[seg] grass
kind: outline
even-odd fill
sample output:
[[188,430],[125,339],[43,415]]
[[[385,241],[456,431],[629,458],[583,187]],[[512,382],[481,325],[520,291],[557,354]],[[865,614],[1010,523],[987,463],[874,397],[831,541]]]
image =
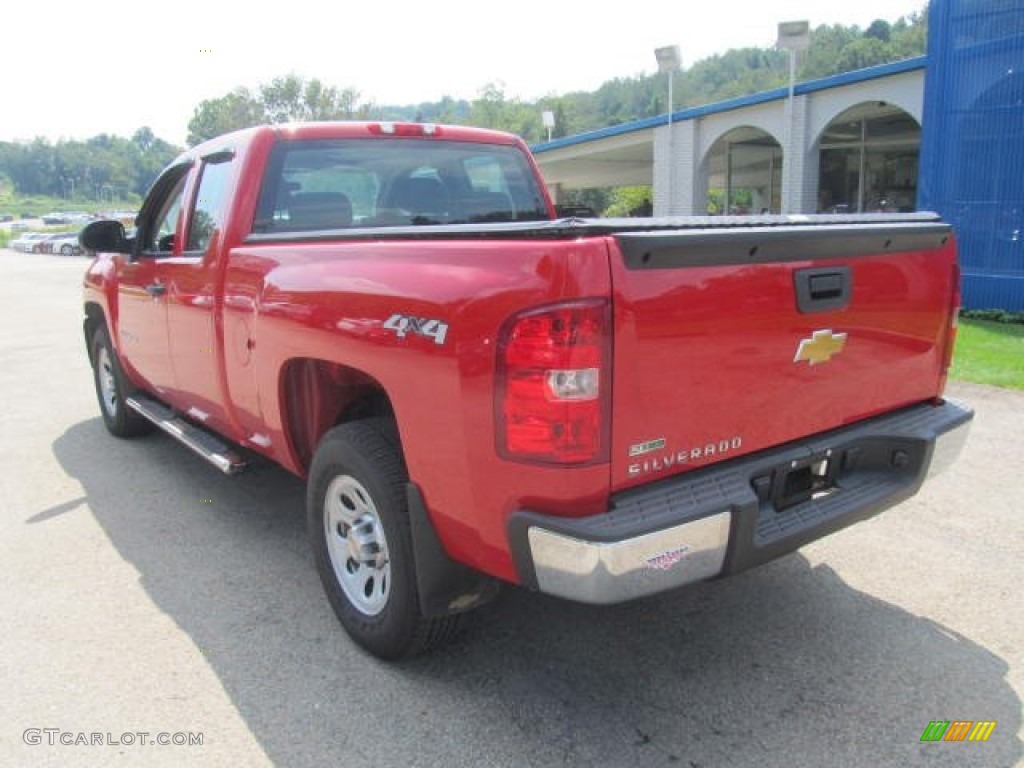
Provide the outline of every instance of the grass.
[[951,378],[996,386],[1024,389],[1024,324],[1014,323],[1003,323],[973,319],[961,319],[958,333]]

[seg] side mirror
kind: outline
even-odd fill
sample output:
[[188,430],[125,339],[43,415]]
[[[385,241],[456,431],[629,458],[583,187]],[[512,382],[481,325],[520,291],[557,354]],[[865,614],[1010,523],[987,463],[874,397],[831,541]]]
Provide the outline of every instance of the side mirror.
[[130,247],[123,224],[114,220],[99,220],[89,224],[79,233],[79,243],[85,250],[100,252],[130,253]]

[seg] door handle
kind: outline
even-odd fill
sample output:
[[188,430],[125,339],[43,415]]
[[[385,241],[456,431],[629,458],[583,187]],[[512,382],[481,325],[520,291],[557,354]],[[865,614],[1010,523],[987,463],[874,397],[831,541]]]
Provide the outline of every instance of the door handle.
[[853,279],[851,269],[847,265],[828,268],[815,268],[799,269],[794,272],[794,284],[798,311],[804,314],[845,309],[851,301]]
[[166,286],[159,282],[156,282],[145,286],[144,290],[151,296],[155,298],[165,294],[166,292]]

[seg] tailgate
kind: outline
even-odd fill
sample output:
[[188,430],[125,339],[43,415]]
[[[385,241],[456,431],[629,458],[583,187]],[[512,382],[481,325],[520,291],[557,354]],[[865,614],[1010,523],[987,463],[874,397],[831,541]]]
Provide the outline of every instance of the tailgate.
[[951,341],[950,315],[956,289],[955,245],[949,227],[940,221],[899,223],[810,225],[617,233],[613,239],[612,268],[615,319],[612,424],[612,478],[615,491],[839,427],[892,409],[938,397],[944,384],[946,347]]

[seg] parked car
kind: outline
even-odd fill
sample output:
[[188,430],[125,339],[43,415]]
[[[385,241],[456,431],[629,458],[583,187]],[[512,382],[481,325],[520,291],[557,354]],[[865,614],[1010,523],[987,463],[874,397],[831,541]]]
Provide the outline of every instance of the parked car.
[[35,245],[48,235],[45,233],[32,232],[24,234],[9,243],[12,249],[28,253],[32,252]]
[[67,233],[47,233],[33,244],[32,253],[51,253],[55,252],[53,245],[54,241],[65,236]]
[[63,233],[48,241],[49,248],[51,253],[65,256],[80,255],[83,251],[79,243],[79,237],[77,232],[73,233]]

